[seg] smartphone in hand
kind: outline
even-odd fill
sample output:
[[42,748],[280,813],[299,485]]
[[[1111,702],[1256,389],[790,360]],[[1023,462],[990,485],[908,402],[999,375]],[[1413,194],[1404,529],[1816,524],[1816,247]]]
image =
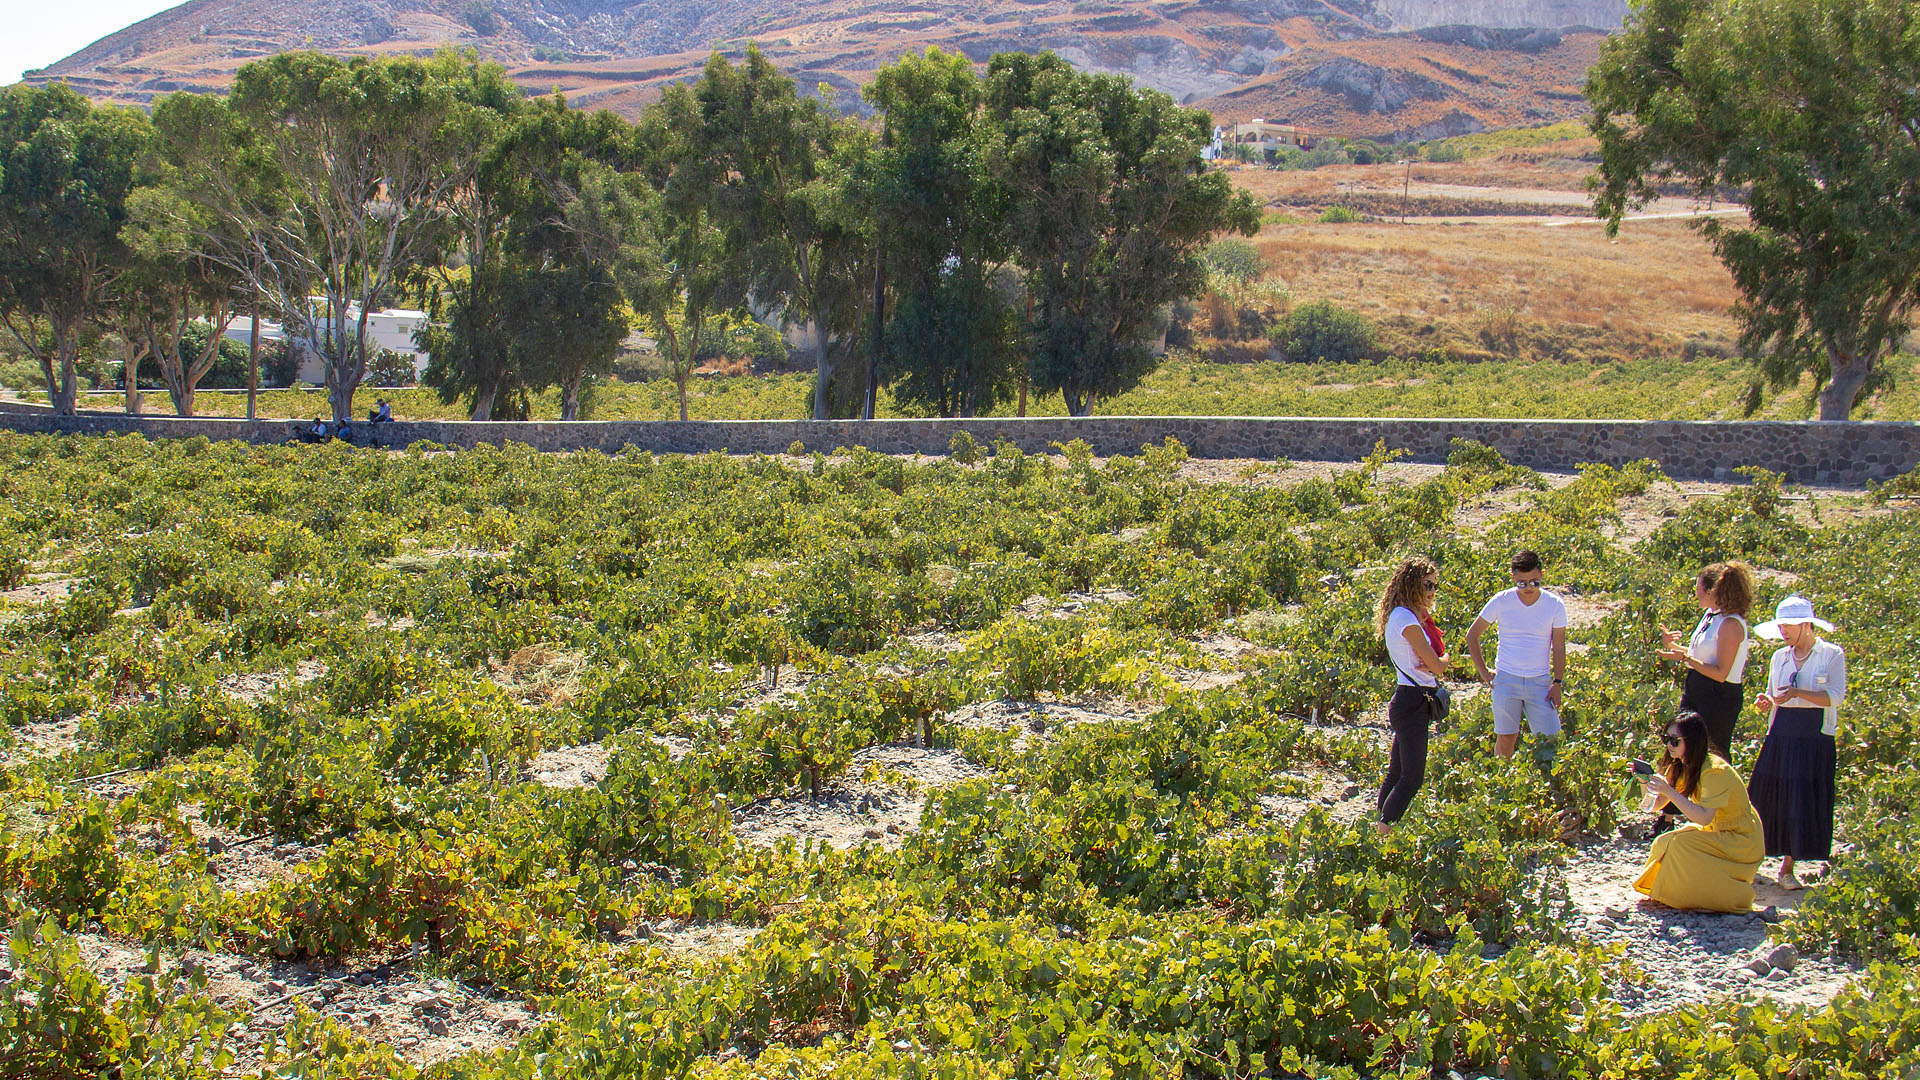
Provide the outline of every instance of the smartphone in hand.
[[1650,777],[1654,771],[1653,766],[1648,762],[1642,759],[1634,758],[1631,763],[1632,771],[1637,775],[1643,777]]

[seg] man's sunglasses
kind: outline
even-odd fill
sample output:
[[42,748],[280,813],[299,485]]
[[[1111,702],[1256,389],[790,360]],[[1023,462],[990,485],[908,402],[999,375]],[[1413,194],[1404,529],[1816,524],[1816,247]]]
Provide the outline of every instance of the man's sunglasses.
[[1514,583],[1517,588],[1524,589],[1540,589],[1544,583],[1542,578],[1521,580],[1515,578]]

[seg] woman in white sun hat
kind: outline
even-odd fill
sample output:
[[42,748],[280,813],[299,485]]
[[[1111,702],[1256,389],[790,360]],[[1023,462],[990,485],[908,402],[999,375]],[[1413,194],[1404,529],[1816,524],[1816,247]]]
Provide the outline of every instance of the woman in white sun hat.
[[1749,783],[1750,798],[1762,822],[1767,857],[1782,857],[1778,884],[1785,889],[1802,888],[1793,870],[1798,860],[1828,860],[1832,844],[1836,774],[1837,711],[1846,693],[1846,659],[1841,647],[1821,637],[1820,631],[1833,631],[1833,624],[1816,617],[1810,600],[1796,595],[1779,602],[1774,620],[1754,627],[1759,637],[1786,642],[1772,657],[1766,690],[1755,699],[1756,708],[1770,716],[1768,730]]

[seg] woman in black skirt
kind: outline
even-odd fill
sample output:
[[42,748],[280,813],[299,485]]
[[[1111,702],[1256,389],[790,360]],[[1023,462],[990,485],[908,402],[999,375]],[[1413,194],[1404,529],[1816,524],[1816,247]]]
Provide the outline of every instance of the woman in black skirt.
[[1846,692],[1846,663],[1843,649],[1820,636],[1819,630],[1832,631],[1832,624],[1815,616],[1811,601],[1792,595],[1779,603],[1774,620],[1754,628],[1759,636],[1786,642],[1772,657],[1766,691],[1757,697],[1755,705],[1771,719],[1749,786],[1750,797],[1762,823],[1767,855],[1782,857],[1778,885],[1789,890],[1802,888],[1793,871],[1798,860],[1828,860],[1831,852],[1835,798],[1837,710]]
[[1696,579],[1696,598],[1705,612],[1684,644],[1678,631],[1662,628],[1663,642],[1657,656],[1683,663],[1687,670],[1679,709],[1698,713],[1707,725],[1710,751],[1732,763],[1731,736],[1743,704],[1743,677],[1749,650],[1747,617],[1754,595],[1754,578],[1748,565],[1738,561],[1713,564],[1701,570]]

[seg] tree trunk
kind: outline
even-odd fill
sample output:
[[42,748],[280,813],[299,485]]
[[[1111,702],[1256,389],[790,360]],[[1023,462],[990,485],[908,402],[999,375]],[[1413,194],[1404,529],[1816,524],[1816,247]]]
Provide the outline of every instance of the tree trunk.
[[489,385],[475,389],[475,403],[470,419],[474,421],[487,421],[491,419],[496,395],[496,387]]
[[337,423],[351,418],[352,402],[354,390],[350,382],[341,369],[344,365],[338,365],[329,381],[328,398],[333,420]]
[[185,381],[175,400],[177,414],[181,417],[188,418],[194,416],[194,407],[196,386],[190,381]]
[[574,421],[578,420],[579,402],[579,394],[582,376],[577,374],[562,380],[562,421]]
[[885,253],[883,247],[876,251],[873,295],[872,338],[867,358],[865,391],[863,397],[862,419],[871,420],[875,418],[877,410],[877,372],[884,344],[885,314]]
[[257,294],[253,298],[249,347],[249,379],[246,409],[246,419],[251,422],[257,419],[257,399],[259,384],[259,364],[258,360],[260,337],[259,300]]
[[816,385],[814,405],[814,420],[831,419],[831,405],[829,395],[834,368],[828,349],[829,340],[824,318],[815,318],[813,324],[816,353]]
[[1829,345],[1827,350],[1830,363],[1830,376],[1819,396],[1820,409],[1819,419],[1825,421],[1845,421],[1851,419],[1851,411],[1862,388],[1873,371],[1873,358],[1848,353]]
[[1089,392],[1084,393],[1071,390],[1064,390],[1063,395],[1069,415],[1073,417],[1085,417],[1089,415],[1093,400],[1093,394]]
[[688,403],[688,386],[689,372],[683,367],[676,364],[675,379],[678,393],[679,413],[679,420],[685,422],[689,420]]
[[139,364],[146,354],[146,349],[129,340],[128,357],[123,372],[123,380],[127,414],[131,416],[141,415],[142,410],[142,399],[138,388],[137,373]]
[[78,342],[78,329],[57,345],[59,364],[57,385],[52,377],[53,369],[48,367],[50,389],[49,400],[57,414],[70,416],[75,414],[77,406],[77,374],[76,369]]

